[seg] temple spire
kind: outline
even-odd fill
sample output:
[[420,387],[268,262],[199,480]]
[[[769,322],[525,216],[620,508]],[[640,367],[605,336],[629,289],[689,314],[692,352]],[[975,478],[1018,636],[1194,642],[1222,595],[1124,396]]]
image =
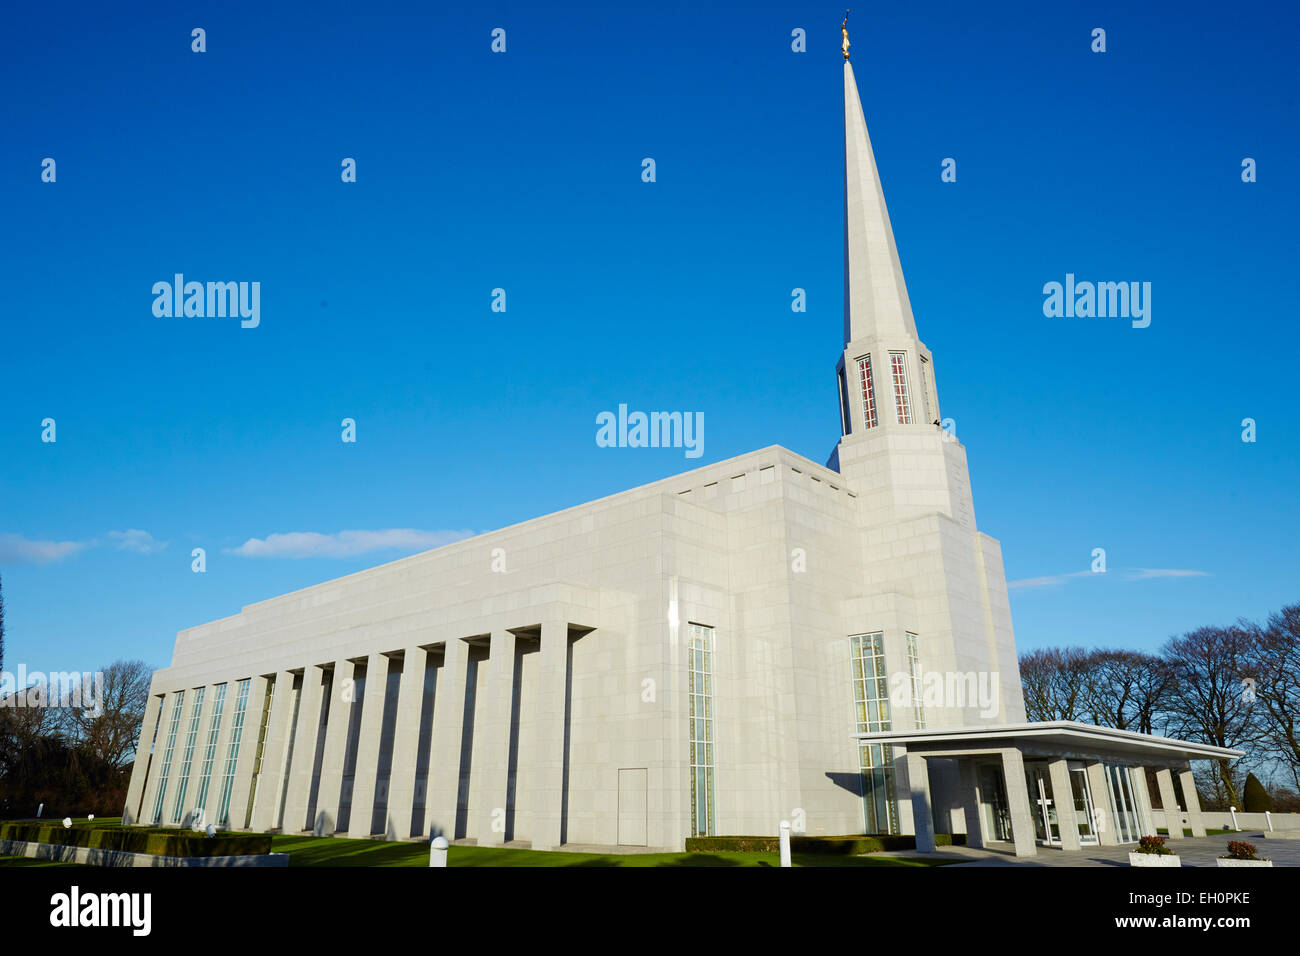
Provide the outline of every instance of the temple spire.
[[916,340],[917,334],[878,170],[867,129],[852,66],[848,60],[847,27],[841,26],[844,35],[845,233],[845,308],[844,329],[845,343],[871,337]]

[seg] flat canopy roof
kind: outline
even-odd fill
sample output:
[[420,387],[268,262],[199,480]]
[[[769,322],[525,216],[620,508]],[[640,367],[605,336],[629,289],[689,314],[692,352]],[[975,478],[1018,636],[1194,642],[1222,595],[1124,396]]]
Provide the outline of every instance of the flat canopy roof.
[[980,745],[996,746],[999,742],[1004,746],[1026,745],[1033,750],[1089,751],[1094,750],[1143,758],[1210,759],[1242,757],[1245,752],[1211,745],[1068,721],[999,725],[981,725],[923,730],[856,733],[853,737],[864,742],[906,745],[908,749],[920,754],[930,751],[978,750]]

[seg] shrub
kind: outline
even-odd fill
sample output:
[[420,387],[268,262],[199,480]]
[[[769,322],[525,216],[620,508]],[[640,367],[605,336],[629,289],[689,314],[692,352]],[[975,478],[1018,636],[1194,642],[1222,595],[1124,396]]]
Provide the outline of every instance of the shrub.
[[1261,813],[1273,810],[1273,801],[1261,783],[1253,773],[1248,775],[1244,788],[1243,799],[1243,807],[1246,812],[1252,812]]
[[[916,849],[915,836],[882,834],[875,835],[812,836],[797,835],[791,836],[791,849],[793,853],[840,855],[857,855],[868,853]],[[779,838],[772,836],[716,836],[708,837],[688,838],[685,843],[686,852],[779,852]],[[964,835],[935,834],[935,846],[964,845],[966,839]]]
[[152,828],[97,827],[81,825],[65,828],[59,823],[0,823],[0,840],[9,840],[168,856],[195,857],[265,854],[270,852],[271,836],[262,834],[221,834],[212,838],[176,829]]
[[1173,855],[1172,851],[1165,846],[1166,838],[1159,836],[1143,836],[1140,839],[1136,852],[1140,853],[1156,855]]
[[1228,854],[1223,858],[1242,860],[1255,860],[1259,859],[1257,855],[1257,846],[1244,841],[1229,841],[1227,845]]

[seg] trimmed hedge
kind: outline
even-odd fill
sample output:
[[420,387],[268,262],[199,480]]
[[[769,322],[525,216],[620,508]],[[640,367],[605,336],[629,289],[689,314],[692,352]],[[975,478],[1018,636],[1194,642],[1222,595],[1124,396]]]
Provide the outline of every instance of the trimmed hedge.
[[262,834],[222,834],[211,838],[174,829],[148,828],[99,827],[78,825],[66,829],[61,823],[0,823],[0,839],[179,857],[201,857],[268,854],[271,849],[271,836]]
[[[818,853],[832,855],[847,855],[915,849],[916,843],[914,835],[876,835],[815,836],[799,835],[791,837],[791,850],[795,853]],[[686,852],[779,852],[779,838],[768,836],[716,836],[689,838],[685,842]],[[935,846],[966,845],[966,835],[935,834]]]

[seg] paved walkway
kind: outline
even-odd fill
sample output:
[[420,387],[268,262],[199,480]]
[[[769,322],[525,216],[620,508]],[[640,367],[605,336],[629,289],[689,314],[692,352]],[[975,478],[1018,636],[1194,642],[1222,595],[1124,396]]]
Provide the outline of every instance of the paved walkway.
[[[920,853],[915,851],[893,852],[887,855],[953,860],[957,866],[1018,866],[1113,867],[1128,867],[1128,854],[1135,845],[1115,847],[1087,847],[1077,852],[1067,852],[1056,848],[1039,846],[1037,857],[1017,858],[1007,845],[1001,843],[996,849],[988,848],[981,850],[958,846],[930,853]],[[1275,866],[1300,866],[1300,839],[1265,839],[1260,831],[1245,831],[1240,833],[1168,841],[1166,845],[1181,857],[1182,865],[1194,867],[1217,867],[1216,858],[1227,853],[1226,844],[1231,840],[1240,840],[1254,844],[1260,857],[1273,859]]]

